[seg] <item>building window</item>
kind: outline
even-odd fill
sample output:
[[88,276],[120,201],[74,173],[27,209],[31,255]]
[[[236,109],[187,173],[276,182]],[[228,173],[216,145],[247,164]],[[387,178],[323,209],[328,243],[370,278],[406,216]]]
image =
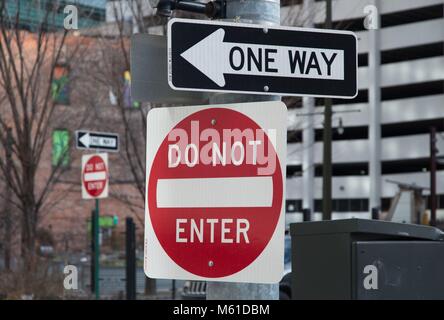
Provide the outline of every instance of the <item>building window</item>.
[[55,66],[53,73],[53,79],[51,87],[51,93],[53,101],[58,104],[69,105],[69,71],[68,67],[64,66]]
[[315,212],[323,212],[322,205],[322,200],[314,200],[314,204]]
[[[368,211],[369,208],[368,199],[333,199],[332,202],[332,211],[335,212],[364,212]],[[315,200],[315,211],[317,212],[321,212],[323,211],[322,206],[322,200]]]
[[390,209],[392,198],[382,198],[381,201],[381,211],[388,211]]
[[56,4],[53,3],[49,1],[47,2],[46,2],[45,6],[45,10],[46,12],[50,12],[54,11],[55,7],[56,9]]
[[99,8],[87,6],[80,6],[79,15],[84,19],[88,19],[96,21],[104,21],[105,19],[105,10]]
[[302,200],[286,200],[286,212],[291,213],[298,212],[302,212]]
[[[441,195],[437,194],[436,197],[436,208],[439,209],[444,209],[444,195]],[[428,194],[428,196],[425,196],[426,208],[430,210],[431,208],[431,198]]]
[[350,210],[349,199],[342,199],[338,200],[338,206],[337,211],[340,212],[349,212]]
[[70,139],[69,131],[65,129],[57,129],[53,131],[52,138],[52,167],[68,167],[70,163],[69,148],[69,137]]

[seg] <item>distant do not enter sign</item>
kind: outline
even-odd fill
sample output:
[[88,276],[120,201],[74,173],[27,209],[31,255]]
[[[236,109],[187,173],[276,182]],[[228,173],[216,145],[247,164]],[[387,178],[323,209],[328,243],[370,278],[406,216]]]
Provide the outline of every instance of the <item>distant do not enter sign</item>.
[[[277,231],[277,227],[281,219],[283,195],[283,173],[279,157],[276,151],[276,128],[265,130],[249,116],[232,108],[205,108],[192,113],[177,122],[163,139],[153,156],[147,181],[147,209],[149,217],[149,225],[160,248],[176,265],[176,272],[165,274],[166,268],[158,268],[150,264],[150,254],[146,264],[147,275],[187,279],[202,278],[215,280],[223,278],[230,282],[232,275],[237,275],[257,260],[264,251]],[[243,281],[243,276],[235,276],[232,281]],[[258,282],[263,282],[267,277],[262,274]],[[280,257],[281,248],[274,248]],[[153,256],[153,264],[157,259]],[[177,270],[185,270],[183,274]],[[148,244],[148,251],[152,250]]]
[[98,154],[84,155],[82,158],[82,198],[87,199],[104,198],[108,196],[108,182],[109,178],[108,169],[108,157],[107,153],[102,153]]

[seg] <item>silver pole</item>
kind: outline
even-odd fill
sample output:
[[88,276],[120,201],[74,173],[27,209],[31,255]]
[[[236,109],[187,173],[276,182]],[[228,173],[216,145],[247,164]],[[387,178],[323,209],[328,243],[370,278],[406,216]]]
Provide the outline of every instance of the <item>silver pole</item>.
[[[280,0],[226,0],[226,21],[247,23],[271,26],[280,24]],[[207,287],[207,300],[214,300],[224,299],[233,300],[277,300],[279,297],[279,284],[273,284],[234,283],[216,282],[208,282]],[[279,96],[244,95],[238,94],[216,94],[210,95],[210,103],[214,104],[223,103],[234,103],[258,101],[280,100]]]
[[[370,185],[370,203],[369,211],[371,212],[372,208],[380,207],[381,191],[382,184],[381,183],[381,110],[380,81],[380,34],[379,25],[374,29],[369,30],[369,53],[368,57],[369,83],[368,93],[369,99],[369,112],[370,116],[369,131],[370,159],[369,165]],[[379,0],[375,0],[374,5],[379,9]]]
[[[314,133],[314,116],[308,116],[304,122],[303,131],[303,157],[302,161],[303,181],[303,209],[309,209],[312,221],[314,217],[314,144],[315,140]],[[304,0],[302,9],[307,15],[306,21],[304,21],[304,26],[311,28],[314,26],[313,16],[314,8],[314,0]],[[311,114],[315,113],[315,99],[311,97],[303,97],[303,105],[304,113]]]

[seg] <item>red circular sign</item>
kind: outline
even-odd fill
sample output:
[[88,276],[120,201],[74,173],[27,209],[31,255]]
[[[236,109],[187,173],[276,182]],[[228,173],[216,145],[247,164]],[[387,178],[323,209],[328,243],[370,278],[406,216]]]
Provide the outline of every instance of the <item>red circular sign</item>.
[[[283,195],[283,181],[279,160],[267,134],[251,119],[245,115],[232,109],[220,108],[212,108],[199,111],[190,115],[178,123],[162,142],[154,158],[149,177],[147,194],[150,219],[156,236],[164,250],[175,263],[189,272],[198,276],[213,278],[225,277],[241,271],[253,262],[263,252],[273,235],[280,217]],[[257,202],[265,205],[235,206],[220,205],[215,207],[209,206],[194,206],[189,203],[181,207],[163,204],[159,206],[160,196],[165,199],[160,193],[159,182],[178,181],[178,186],[187,179],[204,179],[210,184],[220,178],[244,178],[243,181],[264,176],[268,183],[270,192],[263,197],[270,201],[257,198]],[[199,197],[190,186],[187,190],[170,188],[166,193],[168,197],[181,197],[175,192],[181,192],[194,197]],[[268,155],[268,161],[274,161],[273,172],[261,171],[271,162],[260,161],[260,153],[263,161]],[[224,199],[238,199],[244,197],[242,189],[234,195],[224,195]],[[180,144],[181,162],[177,162],[179,151],[172,146]],[[202,196],[216,199],[220,195],[216,193]],[[255,143],[256,158],[250,157]],[[226,155],[225,163],[222,163],[221,154]],[[176,156],[173,160],[171,150],[176,151]],[[226,135],[227,139],[223,138],[227,131],[235,136]],[[232,151],[223,153],[225,143],[226,148]],[[187,142],[179,141],[187,135]],[[244,147],[243,154],[241,149],[240,144]],[[216,149],[221,152],[215,155]],[[213,143],[218,146],[215,150]],[[188,147],[192,144],[197,147]],[[197,153],[199,158],[194,158]]]
[[83,169],[82,177],[82,181],[86,191],[92,197],[99,197],[105,189],[107,182],[108,177],[106,164],[102,158],[98,155],[94,155],[87,161]]

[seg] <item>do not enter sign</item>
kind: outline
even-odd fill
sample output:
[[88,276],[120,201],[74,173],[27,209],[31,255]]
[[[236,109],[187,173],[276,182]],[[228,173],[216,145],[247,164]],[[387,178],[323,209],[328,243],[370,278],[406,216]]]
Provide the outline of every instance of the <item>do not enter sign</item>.
[[278,282],[283,274],[283,248],[284,226],[283,207],[286,135],[286,107],[281,101],[244,104],[160,109],[153,109],[148,115],[147,178],[145,270],[148,276],[155,278],[198,279],[245,282]]
[[82,156],[82,174],[81,172],[82,198],[85,199],[93,199],[104,198],[108,197],[108,184],[109,180],[108,167],[108,153],[101,153],[99,154],[91,154]]

